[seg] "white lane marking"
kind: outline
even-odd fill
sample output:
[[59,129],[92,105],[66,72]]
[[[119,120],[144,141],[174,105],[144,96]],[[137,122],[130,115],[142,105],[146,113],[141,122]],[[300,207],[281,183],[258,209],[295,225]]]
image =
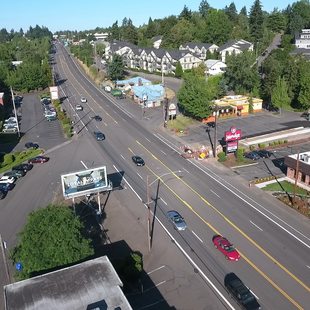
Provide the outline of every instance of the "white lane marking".
[[210,189],[209,189],[211,192],[219,198],[221,198],[217,193]]
[[250,220],[250,223],[260,230],[261,231],[262,231],[264,230],[260,228],[260,227]]
[[184,171],[188,173],[190,172],[186,169],[184,168],[183,168]]
[[147,138],[145,137],[146,140],[151,143],[151,141]]
[[193,230],[192,232],[197,239],[202,243],[203,243],[203,241]]
[[164,151],[160,150],[160,152],[161,152],[165,155],[167,155]]
[[255,296],[257,300],[259,300],[258,296],[250,289],[249,289],[251,293]]
[[[160,225],[164,230],[169,237],[177,247],[178,247],[185,257],[189,260],[191,264],[201,275],[209,284],[213,289],[222,299],[227,305],[230,309],[235,310],[235,309],[231,304],[213,283],[203,272],[199,267],[191,258],[172,235],[163,224],[155,214],[155,218]],[[139,195],[135,192],[133,188],[123,176],[123,178],[126,183],[130,188],[136,195],[141,202],[142,200]],[[113,165],[114,169],[121,175],[119,171],[116,167],[117,166]],[[144,207],[148,210],[148,206],[144,203],[143,202]]]
[[310,266],[308,265],[305,266],[310,269]]
[[180,155],[183,153],[181,152],[180,152],[176,146],[174,147],[173,147],[165,141],[163,140],[166,140],[170,142],[170,141],[166,139],[162,136],[158,134],[154,134],[155,138],[156,137],[166,145],[170,148],[176,152]]
[[[141,198],[136,192],[133,188],[128,182],[124,176],[122,176],[123,179],[130,188],[142,203],[142,199]],[[120,171],[117,169],[115,165],[113,165],[114,169],[121,175]]]
[[137,174],[143,181],[143,177],[138,173]]
[[120,155],[125,161],[125,157],[121,154]]
[[81,160],[82,161],[80,161],[82,165],[83,165],[85,169],[89,169],[88,168],[85,163]]
[[167,266],[163,265],[159,267],[155,269],[154,269],[147,273],[148,275],[152,274],[152,273],[157,271],[161,269],[166,267]]
[[162,198],[160,196],[160,198],[165,205],[168,205],[166,201]]
[[[191,161],[192,164],[207,175],[225,188],[232,193],[241,200],[247,204],[259,213],[279,227],[290,235],[308,248],[310,248],[310,245],[309,245],[291,232],[289,231],[270,217],[262,211],[257,208],[244,198],[237,194],[236,191],[240,192],[242,194],[265,210],[284,223],[289,227],[307,239],[310,240],[310,239],[297,230],[274,214],[245,194],[233,186],[229,184],[233,189],[232,189],[222,183],[226,182],[226,181],[220,177],[216,175],[218,177],[216,178],[206,171],[197,165],[195,162]],[[210,169],[209,171],[213,173]]]

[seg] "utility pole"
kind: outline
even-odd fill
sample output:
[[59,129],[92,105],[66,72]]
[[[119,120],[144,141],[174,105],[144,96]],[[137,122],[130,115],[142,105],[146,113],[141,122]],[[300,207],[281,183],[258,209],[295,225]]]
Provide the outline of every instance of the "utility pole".
[[147,188],[146,189],[147,199],[146,206],[147,204],[148,213],[147,228],[147,232],[148,246],[149,252],[151,249],[151,237],[150,233],[151,231],[150,227],[151,223],[151,219],[150,202],[150,193],[149,176],[147,175],[146,179],[147,185],[146,183]]
[[20,132],[18,119],[16,109],[15,102],[15,98],[13,92],[12,87],[10,87],[11,92],[12,100],[14,110],[14,114],[16,119],[18,134],[19,139],[20,137]]
[[215,120],[214,135],[213,149],[213,153],[215,159],[216,158],[217,140],[217,118],[218,108],[216,107],[214,112]]
[[300,150],[298,150],[296,165],[295,174],[295,181],[294,186],[293,197],[293,202],[292,200],[293,207],[295,205],[296,201],[296,196],[297,184],[299,172],[299,158]]

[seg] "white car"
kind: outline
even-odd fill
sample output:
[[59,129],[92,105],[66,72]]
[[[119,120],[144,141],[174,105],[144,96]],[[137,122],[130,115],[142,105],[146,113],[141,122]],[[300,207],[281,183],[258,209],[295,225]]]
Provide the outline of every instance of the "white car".
[[15,177],[11,176],[2,176],[0,179],[0,183],[11,183],[11,184],[15,182],[16,178],[15,180]]
[[83,106],[81,105],[76,105],[75,108],[76,111],[82,111],[83,110]]
[[86,103],[87,101],[88,100],[84,97],[81,97],[80,101],[83,103]]

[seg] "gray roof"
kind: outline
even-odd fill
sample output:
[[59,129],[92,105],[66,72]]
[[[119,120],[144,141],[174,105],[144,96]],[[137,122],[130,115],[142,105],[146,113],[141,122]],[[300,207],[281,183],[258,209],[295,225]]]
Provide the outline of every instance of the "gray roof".
[[157,57],[161,59],[163,58],[166,53],[166,50],[160,48],[158,49],[152,49],[152,51],[156,56]]
[[164,37],[161,35],[157,35],[159,36],[155,36],[151,38],[151,41],[154,42],[162,39]]
[[4,290],[6,309],[23,310],[36,310],[47,309],[52,310],[56,309],[69,310],[102,309],[113,310],[117,309],[128,310],[132,309],[121,289],[122,283],[115,270],[107,257],[108,256],[104,256],[91,260],[66,268],[4,286]]
[[213,45],[209,43],[199,43],[193,42],[189,42],[181,45],[184,47],[188,47],[187,46],[192,49],[195,49],[193,48],[198,47],[200,50],[202,47],[206,47],[204,48],[207,49],[211,47]]
[[247,50],[248,50],[252,43],[248,42],[244,40],[230,40],[223,45],[219,47],[218,52],[220,52],[230,47],[234,47],[242,51]]
[[124,47],[128,47],[132,49],[135,48],[137,48],[137,46],[129,42],[121,41],[114,41],[110,43],[110,50],[113,51],[117,51],[122,48]]

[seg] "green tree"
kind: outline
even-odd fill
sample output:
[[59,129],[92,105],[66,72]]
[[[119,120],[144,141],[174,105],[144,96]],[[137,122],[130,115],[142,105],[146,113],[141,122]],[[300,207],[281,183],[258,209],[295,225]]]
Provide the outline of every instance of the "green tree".
[[198,119],[202,119],[208,117],[211,113],[211,109],[210,104],[211,104],[208,98],[209,95],[207,85],[205,78],[198,75],[193,72],[188,73],[184,74],[184,81],[177,95],[179,101],[179,105],[181,110],[184,114]]
[[303,66],[300,69],[300,89],[298,97],[298,102],[301,107],[305,109],[310,110],[310,64],[309,62],[305,62]]
[[263,36],[263,32],[264,18],[261,5],[260,0],[255,0],[255,1],[250,11],[249,18],[250,31],[251,35],[254,40],[255,43],[259,42]]
[[175,73],[175,77],[180,78],[181,78],[183,74],[183,70],[181,65],[179,61],[178,61],[176,65]]
[[238,17],[237,11],[234,2],[230,2],[232,3],[228,6],[229,7],[225,6],[224,11],[227,15],[230,20],[235,23],[237,21]]
[[202,0],[199,6],[199,12],[204,18],[207,17],[208,12],[210,8],[211,8],[209,4],[206,0]]
[[274,32],[280,32],[285,30],[286,29],[286,25],[287,23],[285,15],[276,9],[274,9],[272,13],[267,17],[267,28]]
[[191,9],[190,11],[186,5],[184,5],[184,7],[182,11],[179,16],[179,19],[185,19],[189,21],[191,18],[192,14]]
[[109,30],[109,41],[118,40],[120,40],[120,29],[118,25],[118,21],[117,21],[113,23]]
[[310,27],[310,4],[308,0],[302,0],[293,3],[292,7],[288,9],[289,23],[289,30],[292,35],[294,35],[297,30],[297,32],[301,31],[301,29]]
[[288,94],[288,87],[286,82],[284,78],[282,77],[278,77],[276,84],[272,92],[271,97],[271,102],[272,106],[279,108],[281,113],[281,109],[289,107],[291,101]]
[[124,77],[124,65],[123,60],[121,56],[117,54],[114,54],[112,60],[108,65],[107,67],[107,71],[109,78],[113,81],[115,81]]
[[60,205],[50,205],[44,208],[34,211],[28,216],[28,220],[23,230],[19,236],[19,242],[12,254],[13,262],[21,262],[23,266],[22,271],[17,275],[22,279],[28,278],[49,269],[51,269],[78,262],[94,254],[94,251],[91,245],[91,241],[82,236],[83,226],[79,219],[68,207]]

